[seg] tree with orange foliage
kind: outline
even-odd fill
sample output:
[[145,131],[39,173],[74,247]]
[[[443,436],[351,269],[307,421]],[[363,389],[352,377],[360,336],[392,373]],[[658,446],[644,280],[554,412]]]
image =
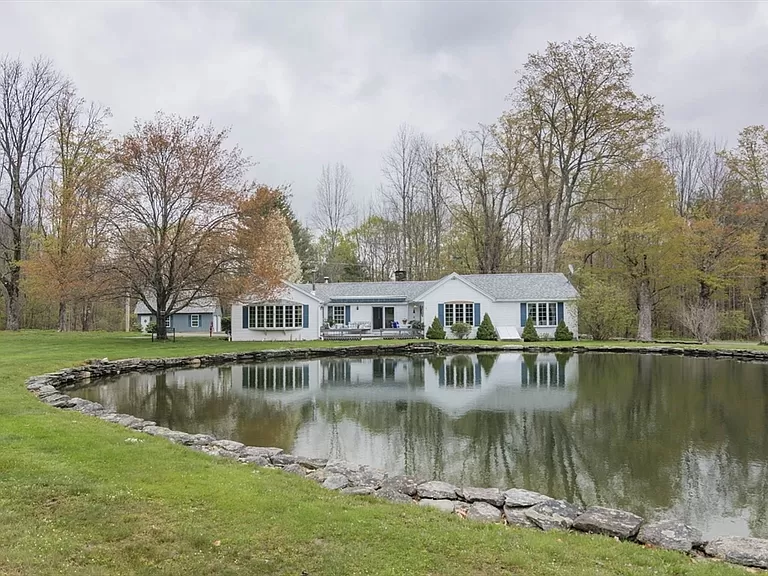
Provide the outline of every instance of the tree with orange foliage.
[[158,113],[153,120],[136,123],[132,131],[121,139],[115,150],[115,160],[120,173],[119,183],[112,196],[115,212],[112,228],[117,265],[115,269],[132,293],[138,296],[156,318],[158,339],[167,339],[165,319],[198,297],[212,295],[224,279],[231,275],[238,261],[238,255],[232,244],[238,230],[238,209],[246,191],[245,172],[250,163],[237,147],[227,149],[228,130],[219,131],[201,123],[197,117],[186,118]]
[[301,263],[295,249],[289,224],[282,209],[284,201],[284,191],[280,188],[272,188],[261,185],[239,203],[238,224],[234,244],[237,255],[237,264],[232,277],[228,279],[228,285],[219,291],[232,300],[245,296],[261,299],[268,299],[277,295],[280,289],[281,280],[300,281],[302,274]]

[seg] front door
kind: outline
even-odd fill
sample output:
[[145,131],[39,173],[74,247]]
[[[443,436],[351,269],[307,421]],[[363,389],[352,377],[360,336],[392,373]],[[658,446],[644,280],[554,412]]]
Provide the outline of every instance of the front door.
[[372,325],[373,329],[383,329],[383,307],[373,307],[373,320]]

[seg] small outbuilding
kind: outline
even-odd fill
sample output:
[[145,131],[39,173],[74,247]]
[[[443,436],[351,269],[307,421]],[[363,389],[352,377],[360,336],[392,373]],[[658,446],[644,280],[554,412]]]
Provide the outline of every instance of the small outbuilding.
[[[218,299],[209,297],[200,297],[192,300],[184,307],[166,317],[166,328],[175,330],[176,334],[191,333],[207,334],[212,330],[215,334],[221,331],[222,308]],[[142,331],[146,332],[151,323],[156,322],[156,318],[149,310],[143,301],[139,300],[135,307],[135,313]]]

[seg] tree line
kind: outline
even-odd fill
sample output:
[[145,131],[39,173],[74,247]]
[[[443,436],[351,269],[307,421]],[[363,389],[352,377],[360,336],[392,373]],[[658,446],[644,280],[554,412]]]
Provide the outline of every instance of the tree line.
[[599,338],[691,335],[699,339],[768,337],[768,129],[758,125],[743,128],[735,145],[708,139],[698,132],[670,133],[655,99],[632,89],[632,48],[587,37],[548,45],[527,59],[496,121],[465,130],[448,143],[437,143],[411,126],[401,125],[382,160],[381,184],[362,205],[351,172],[343,162],[327,164],[319,175],[310,223],[301,223],[290,206],[290,187],[261,185],[246,178],[251,162],[223,131],[199,120],[164,114],[136,123],[129,133],[116,137],[108,129],[109,110],[80,98],[75,87],[44,58],[28,63],[7,57],[0,61],[0,273],[7,328],[56,325],[60,329],[114,327],[125,295],[143,300],[160,319],[199,295],[216,295],[228,301],[246,292],[267,297],[283,278],[308,281],[390,280],[397,269],[413,280],[438,278],[448,273],[567,272],[581,292],[580,331]]
[[125,298],[141,299],[156,317],[159,338],[166,337],[165,318],[200,296],[234,297],[245,292],[267,298],[284,278],[299,280],[301,271],[291,235],[293,220],[286,189],[265,187],[245,178],[251,162],[237,146],[228,145],[228,130],[219,130],[201,120],[160,113],[150,120],[137,120],[128,134],[112,136],[106,124],[110,111],[79,96],[76,87],[43,58],[27,63],[6,56],[0,63],[0,281],[5,307],[5,326],[11,330],[36,324],[28,319],[36,306],[55,307],[57,329],[116,327],[120,324],[94,324],[94,315],[100,306],[119,316]]
[[411,279],[434,279],[447,273],[568,272],[581,292],[580,330],[597,338],[619,337],[692,336],[698,339],[768,337],[768,130],[763,126],[745,127],[734,146],[706,138],[698,132],[672,133],[665,127],[662,108],[649,96],[632,89],[632,48],[587,37],[568,42],[550,44],[540,53],[530,54],[498,120],[461,132],[452,142],[437,144],[411,126],[401,126],[382,161],[382,184],[370,204],[352,209],[352,177],[342,163],[323,169],[312,222],[320,234],[316,247],[319,275],[336,280],[384,280],[400,269]]

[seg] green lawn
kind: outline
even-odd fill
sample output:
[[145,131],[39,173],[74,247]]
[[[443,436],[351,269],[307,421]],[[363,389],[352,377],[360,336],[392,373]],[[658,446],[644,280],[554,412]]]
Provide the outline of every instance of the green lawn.
[[[123,334],[59,334],[48,332],[0,333],[0,575],[221,574],[351,575],[355,574],[434,575],[540,574],[544,575],[645,574],[711,575],[745,573],[739,568],[583,534],[539,532],[496,525],[483,527],[436,511],[332,493],[307,480],[281,473],[215,459],[179,446],[83,415],[46,407],[24,389],[24,378],[96,358],[175,356],[274,347],[274,344],[236,343],[198,338],[181,339],[175,343],[159,343]],[[128,437],[141,437],[142,443],[125,443]]]

